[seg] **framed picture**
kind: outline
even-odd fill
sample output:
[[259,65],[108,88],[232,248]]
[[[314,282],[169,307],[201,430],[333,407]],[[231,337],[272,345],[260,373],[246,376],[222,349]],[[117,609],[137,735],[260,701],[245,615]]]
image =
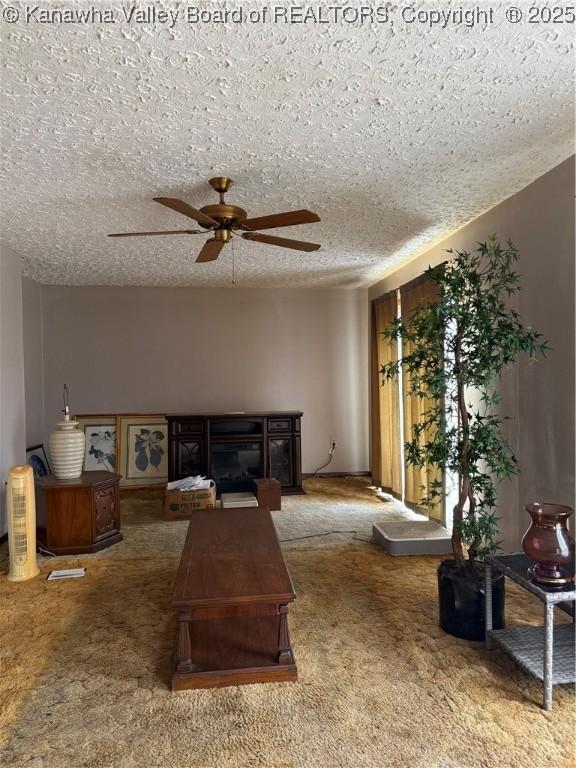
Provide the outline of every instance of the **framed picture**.
[[167,422],[164,416],[130,415],[119,415],[117,419],[118,459],[118,473],[123,477],[119,485],[135,487],[166,483],[168,478],[168,433]]
[[79,415],[74,417],[80,424],[80,429],[85,433],[85,453],[83,471],[107,470],[116,473],[117,456],[116,423],[118,418],[114,415]]
[[43,444],[41,444],[26,449],[26,463],[31,466],[33,470],[34,478],[39,478],[53,473],[52,472]]

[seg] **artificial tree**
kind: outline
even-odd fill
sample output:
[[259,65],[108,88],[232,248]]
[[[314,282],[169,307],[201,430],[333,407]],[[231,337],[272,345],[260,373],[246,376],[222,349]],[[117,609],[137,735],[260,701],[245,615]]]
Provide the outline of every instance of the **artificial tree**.
[[[454,557],[460,567],[471,568],[498,547],[498,520],[496,512],[496,490],[498,482],[519,472],[517,462],[503,435],[504,417],[495,412],[500,401],[498,385],[502,372],[524,352],[533,360],[549,348],[545,340],[533,327],[524,325],[510,301],[520,289],[519,275],[512,269],[520,254],[510,240],[503,248],[494,234],[473,252],[449,250],[450,260],[426,272],[437,288],[437,300],[422,302],[410,316],[395,319],[384,331],[385,337],[393,341],[399,338],[411,342],[409,354],[382,367],[384,382],[402,372],[407,377],[409,394],[426,400],[423,420],[414,426],[411,438],[405,445],[406,463],[419,467],[436,466],[445,477],[447,473],[458,477],[458,502],[454,508],[452,545]],[[421,502],[430,508],[439,501],[444,491],[443,479],[434,480]]]

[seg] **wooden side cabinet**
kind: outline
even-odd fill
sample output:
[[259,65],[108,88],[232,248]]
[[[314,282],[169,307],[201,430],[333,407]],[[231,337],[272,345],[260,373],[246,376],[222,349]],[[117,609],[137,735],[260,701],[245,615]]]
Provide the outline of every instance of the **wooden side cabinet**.
[[58,480],[52,475],[39,478],[37,483],[42,495],[43,513],[44,520],[38,531],[38,539],[49,552],[60,555],[94,553],[122,540],[119,497],[119,484],[120,476],[106,471],[82,472],[81,477],[73,480]]

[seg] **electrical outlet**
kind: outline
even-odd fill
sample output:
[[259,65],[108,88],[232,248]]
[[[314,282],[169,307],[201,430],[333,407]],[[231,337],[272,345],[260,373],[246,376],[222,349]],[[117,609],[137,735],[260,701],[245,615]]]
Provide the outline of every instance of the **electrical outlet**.
[[335,438],[330,438],[330,452],[333,452],[336,448],[336,442]]

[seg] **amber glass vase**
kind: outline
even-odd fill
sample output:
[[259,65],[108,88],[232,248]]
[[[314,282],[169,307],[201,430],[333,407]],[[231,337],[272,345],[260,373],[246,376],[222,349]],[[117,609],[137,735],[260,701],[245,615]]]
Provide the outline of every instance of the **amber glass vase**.
[[533,520],[522,541],[524,552],[536,563],[529,571],[532,580],[543,585],[561,587],[573,582],[575,557],[574,550],[575,542],[568,529],[567,522],[573,510],[567,506],[549,503],[532,503],[525,507]]

